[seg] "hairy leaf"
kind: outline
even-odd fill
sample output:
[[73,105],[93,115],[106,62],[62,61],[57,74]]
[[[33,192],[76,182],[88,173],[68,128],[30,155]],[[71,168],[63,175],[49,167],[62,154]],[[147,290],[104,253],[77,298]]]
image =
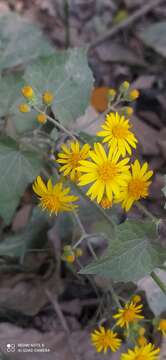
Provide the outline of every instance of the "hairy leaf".
[[37,60],[34,64],[28,66],[24,76],[26,82],[34,88],[38,96],[38,99],[41,99],[41,95],[43,91],[49,90],[53,92],[55,97],[52,107],[55,117],[66,125],[75,120],[79,115],[83,114],[88,104],[93,85],[93,77],[90,69],[88,66],[86,51],[85,49],[71,49],[48,57]]
[[136,281],[148,274],[150,274],[153,269],[161,265],[165,261],[166,255],[166,250],[159,245],[156,233],[156,228],[154,224],[150,222],[132,221],[127,221],[123,224],[119,225],[117,229],[116,238],[110,241],[105,255],[95,262],[81,270],[81,274],[95,274],[111,278],[115,281]]
[[0,253],[1,257],[3,255],[19,257],[24,255],[27,249],[42,248],[43,248],[45,244],[47,239],[46,236],[46,232],[48,229],[48,215],[44,212],[43,212],[38,208],[34,208],[31,218],[28,224],[25,229],[17,234],[13,235],[10,235],[3,240],[0,244]]
[[[23,195],[24,191],[28,184],[32,182],[39,173],[42,165],[42,161],[40,157],[36,153],[29,151],[21,150],[17,144],[12,138],[5,137],[0,140],[0,170],[1,168],[0,177],[0,213],[4,218],[5,222],[9,222],[12,216],[21,196]],[[8,211],[10,204],[12,208],[9,215]]]
[[0,16],[0,70],[12,67],[27,62],[40,56],[46,56],[54,51],[48,40],[44,36],[39,28],[21,17],[15,13],[11,12]]
[[162,21],[162,22],[155,23],[149,26],[142,31],[140,35],[141,38],[145,44],[151,47],[162,56],[166,57],[166,21]]

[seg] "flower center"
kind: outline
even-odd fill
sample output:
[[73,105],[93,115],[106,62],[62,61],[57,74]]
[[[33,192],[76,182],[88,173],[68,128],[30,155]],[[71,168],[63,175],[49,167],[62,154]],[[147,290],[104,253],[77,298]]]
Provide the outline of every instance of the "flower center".
[[115,137],[120,139],[125,138],[126,138],[126,137],[128,134],[128,130],[127,128],[120,125],[116,125],[118,126],[113,127],[112,132]]
[[117,174],[117,169],[116,165],[111,163],[109,161],[104,163],[100,166],[99,166],[98,170],[98,174],[101,180],[105,183],[109,182],[109,181],[114,179]]
[[135,360],[146,360],[147,359],[147,355],[139,354],[141,355],[137,355],[134,359]]
[[145,196],[146,192],[147,191],[145,182],[139,179],[132,179],[129,184],[128,187],[128,191],[130,196],[136,200],[139,200],[141,196]]
[[104,347],[108,346],[106,347],[108,347],[110,343],[110,339],[108,335],[107,337],[106,333],[104,336],[103,334],[103,338],[102,336],[100,340],[102,345]]
[[135,312],[134,311],[130,309],[127,309],[125,310],[123,316],[125,321],[126,320],[128,322],[133,322],[135,318]]
[[160,320],[160,323],[159,324],[161,329],[165,331],[166,331],[166,320],[164,319]]
[[77,167],[79,163],[79,162],[81,159],[81,158],[79,153],[72,153],[70,157],[70,163],[72,167],[73,168]]
[[45,195],[42,199],[42,206],[43,208],[47,208],[50,212],[58,211],[58,210],[60,207],[60,200],[58,196],[54,195],[50,194],[52,195]]

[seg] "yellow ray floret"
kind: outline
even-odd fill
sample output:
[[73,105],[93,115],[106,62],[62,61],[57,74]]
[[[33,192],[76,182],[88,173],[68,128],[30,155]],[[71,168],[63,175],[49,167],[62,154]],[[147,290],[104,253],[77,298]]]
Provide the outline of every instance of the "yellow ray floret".
[[40,206],[45,210],[49,210],[50,214],[55,213],[56,215],[60,212],[67,211],[71,211],[73,210],[78,206],[72,203],[76,201],[79,199],[78,198],[77,196],[69,195],[70,191],[70,190],[69,186],[68,188],[63,187],[63,186],[62,182],[58,182],[57,184],[53,185],[51,180],[50,178],[45,186],[45,184],[40,176],[39,175],[33,185],[33,189],[35,193],[39,196],[40,202]]
[[140,200],[141,198],[145,198],[148,196],[149,192],[148,190],[151,183],[152,182],[148,180],[152,177],[154,171],[148,171],[148,164],[144,163],[142,167],[141,166],[138,160],[136,160],[131,166],[132,171],[124,187],[121,188],[120,196],[116,198],[116,202],[120,202],[122,203],[122,207],[127,211],[130,209],[134,202]]
[[123,353],[121,356],[121,360],[157,360],[159,357],[160,350],[159,348],[155,348],[153,344],[150,343],[142,347],[140,347],[136,346],[133,350],[129,349],[127,353]]
[[98,352],[102,352],[106,353],[108,349],[111,349],[113,353],[114,352],[118,350],[121,344],[121,339],[118,338],[117,333],[109,329],[108,330],[106,329],[102,326],[101,327],[100,325],[99,330],[95,330],[95,331],[91,333],[91,341],[92,343],[95,347],[97,351]]
[[132,302],[128,303],[127,303],[124,308],[118,310],[118,313],[113,316],[116,320],[116,324],[121,327],[128,327],[129,325],[130,324],[136,322],[140,319],[142,319],[145,317],[140,314],[142,310],[143,305],[142,304],[138,305]]
[[106,120],[102,127],[104,130],[98,132],[97,135],[103,137],[103,143],[108,143],[108,145],[113,148],[112,149],[114,152],[117,148],[119,152],[123,157],[125,157],[127,152],[130,156],[132,152],[130,148],[136,148],[137,140],[135,136],[130,130],[132,126],[129,122],[129,120],[125,118],[126,117],[119,115],[117,112],[115,113],[112,112],[106,115]]
[[78,169],[80,172],[85,174],[80,175],[80,179],[79,184],[81,186],[87,185],[93,183],[88,190],[87,194],[92,200],[96,199],[99,204],[105,195],[111,203],[114,195],[118,196],[120,191],[120,187],[125,185],[127,180],[129,176],[129,165],[128,167],[129,157],[119,161],[120,155],[118,152],[114,152],[110,149],[107,155],[103,146],[99,143],[94,143],[94,150],[89,152],[89,156],[91,160],[84,160],[80,161],[80,166]]
[[90,148],[89,144],[86,144],[81,147],[78,141],[71,141],[68,145],[68,146],[64,144],[62,145],[61,146],[62,152],[58,153],[58,157],[57,162],[62,165],[61,166],[59,170],[61,172],[63,172],[64,176],[65,176],[69,175],[72,181],[77,181],[79,177],[79,173],[77,169],[79,165],[79,161],[87,159],[88,157],[89,152]]

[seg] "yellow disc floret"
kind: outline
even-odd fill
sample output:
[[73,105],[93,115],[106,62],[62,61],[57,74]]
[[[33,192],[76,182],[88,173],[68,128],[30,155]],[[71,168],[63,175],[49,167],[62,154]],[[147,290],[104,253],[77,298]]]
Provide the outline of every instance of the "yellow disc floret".
[[30,112],[31,109],[29,105],[25,103],[23,103],[18,106],[19,111],[23,113],[26,113]]
[[54,94],[50,91],[45,91],[42,96],[42,100],[44,104],[49,106],[50,105],[51,105],[54,99]]
[[31,86],[25,86],[22,88],[22,92],[23,96],[29,100],[31,100],[33,98],[34,94],[34,92]]
[[43,113],[41,113],[37,115],[36,119],[39,123],[44,124],[47,120],[47,115]]
[[128,95],[129,100],[132,101],[136,100],[140,95],[139,91],[136,89],[134,89],[130,91]]

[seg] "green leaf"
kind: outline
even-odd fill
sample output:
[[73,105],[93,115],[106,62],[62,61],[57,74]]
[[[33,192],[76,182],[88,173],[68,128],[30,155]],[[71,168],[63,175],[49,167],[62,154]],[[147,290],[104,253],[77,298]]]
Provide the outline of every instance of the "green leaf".
[[[18,145],[13,139],[6,137],[0,139],[0,167],[1,171],[0,176],[0,214],[4,217],[4,221],[7,223],[10,221],[16,207],[28,184],[32,182],[40,172],[42,165],[42,161],[40,157],[36,153],[29,151],[21,150]],[[11,202],[12,208],[9,214],[7,213]]]
[[140,37],[145,44],[151,47],[162,56],[166,57],[166,21],[162,21],[162,22],[155,23],[146,28],[141,32]]
[[20,96],[22,85],[23,87],[24,82],[22,78],[22,74],[10,74],[0,78],[0,84],[1,82],[0,91],[0,117],[2,117],[13,113],[13,110],[15,110],[15,106],[16,102]]
[[92,135],[83,131],[80,131],[79,134],[82,140],[90,144],[91,145],[95,144],[94,143],[99,141],[99,137],[95,135]]
[[39,28],[22,17],[13,12],[9,12],[0,16],[0,70],[8,68],[25,63],[40,56],[45,56],[54,52],[53,48],[49,42],[44,36]]
[[[163,189],[162,190],[166,198],[166,174],[164,177],[165,181],[165,185]],[[165,204],[165,210],[166,208],[166,202]]]
[[43,212],[38,208],[34,208],[31,218],[28,224],[25,229],[17,234],[7,236],[0,244],[0,256],[4,255],[9,256],[19,257],[24,255],[27,249],[31,249],[38,248],[40,249],[44,247],[47,240],[46,233],[48,229],[48,215],[44,212]]
[[93,85],[93,77],[90,69],[88,66],[86,50],[84,49],[71,49],[58,53],[58,52],[53,55],[46,58],[43,58],[28,66],[24,76],[26,82],[34,88],[38,96],[38,99],[41,99],[41,95],[43,91],[49,90],[53,92],[55,96],[52,108],[56,118],[66,125],[73,121],[84,112],[88,104]]
[[35,129],[38,125],[36,119],[36,112],[32,109],[30,113],[20,113],[18,106],[21,102],[24,102],[21,95],[21,89],[25,83],[22,78],[22,73],[18,74],[11,74],[4,76],[0,78],[1,83],[0,92],[0,117],[6,117],[7,123],[12,122],[15,130],[19,133],[29,130]]
[[150,222],[132,221],[126,221],[125,223],[118,226],[117,228],[116,239],[110,240],[106,255],[102,257],[97,261],[85,267],[80,273],[85,274],[95,274],[110,278],[115,281],[136,281],[151,273],[153,269],[163,264],[166,258],[166,250],[159,245],[156,233],[156,225]]
[[59,135],[57,129],[55,128],[51,131],[50,135],[51,139],[55,141],[57,140]]

